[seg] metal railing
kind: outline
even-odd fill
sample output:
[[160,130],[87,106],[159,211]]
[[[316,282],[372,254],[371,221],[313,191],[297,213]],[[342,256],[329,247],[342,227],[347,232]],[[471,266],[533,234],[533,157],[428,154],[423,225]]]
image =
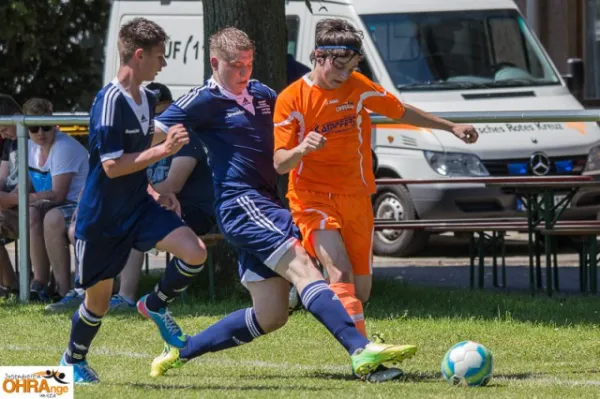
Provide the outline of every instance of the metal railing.
[[[556,111],[505,112],[441,112],[433,114],[457,123],[505,123],[528,122],[600,122],[600,110],[578,110],[570,111],[558,110]],[[7,125],[16,125],[18,149],[17,157],[18,165],[18,187],[28,187],[29,183],[28,162],[28,133],[27,126],[36,125],[89,125],[89,116],[80,114],[64,114],[59,116],[25,116],[21,115],[9,116],[0,116],[0,126]],[[20,289],[20,301],[28,302],[30,290],[29,279],[29,199],[27,190],[18,189],[19,239],[18,253],[20,276],[19,283]],[[373,124],[390,124],[399,122],[375,114],[372,118]]]

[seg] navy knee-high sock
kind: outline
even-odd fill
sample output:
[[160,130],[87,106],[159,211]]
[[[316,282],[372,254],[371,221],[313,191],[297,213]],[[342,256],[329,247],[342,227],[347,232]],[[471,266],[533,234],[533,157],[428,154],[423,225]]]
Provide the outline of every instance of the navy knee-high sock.
[[149,295],[146,301],[146,306],[152,311],[157,311],[179,296],[202,270],[204,265],[190,265],[173,256],[169,263],[162,278],[157,285],[154,292]]
[[66,354],[66,359],[68,363],[76,363],[85,360],[87,354],[92,341],[100,328],[102,316],[98,316],[86,308],[83,302],[75,312],[72,319],[72,326],[68,348]]
[[304,306],[317,320],[321,322],[338,341],[346,349],[350,355],[354,354],[357,350],[365,347],[369,342],[359,331],[336,295],[330,288],[325,281],[320,280],[307,285],[301,293],[301,299]]
[[197,357],[209,352],[216,352],[247,343],[264,334],[258,322],[255,312],[253,308],[247,308],[231,313],[223,319],[194,336],[188,337],[186,345],[180,352],[180,358],[187,360]]

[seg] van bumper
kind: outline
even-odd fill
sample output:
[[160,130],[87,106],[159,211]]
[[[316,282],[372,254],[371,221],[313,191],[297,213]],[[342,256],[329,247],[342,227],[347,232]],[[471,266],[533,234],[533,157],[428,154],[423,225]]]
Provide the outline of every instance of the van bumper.
[[[438,184],[434,185],[411,185],[407,187],[411,194],[416,211],[421,219],[441,219],[464,218],[495,217],[516,217],[524,215],[523,211],[517,209],[517,197],[512,194],[507,194],[499,188],[487,188],[482,185],[461,185]],[[563,218],[576,220],[583,219],[596,219],[600,212],[600,189],[581,189],[574,197],[570,205],[563,214]]]

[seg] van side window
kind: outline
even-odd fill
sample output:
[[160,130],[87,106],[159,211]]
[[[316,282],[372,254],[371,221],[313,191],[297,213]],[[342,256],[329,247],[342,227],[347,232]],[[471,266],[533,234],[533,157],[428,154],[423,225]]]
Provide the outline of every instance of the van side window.
[[377,81],[373,74],[371,67],[369,65],[368,61],[365,57],[359,64],[357,69],[359,70],[357,71],[364,75],[371,80],[377,83]]
[[291,55],[295,58],[297,57],[297,46],[298,42],[299,28],[300,20],[298,16],[286,16],[287,40],[287,53]]

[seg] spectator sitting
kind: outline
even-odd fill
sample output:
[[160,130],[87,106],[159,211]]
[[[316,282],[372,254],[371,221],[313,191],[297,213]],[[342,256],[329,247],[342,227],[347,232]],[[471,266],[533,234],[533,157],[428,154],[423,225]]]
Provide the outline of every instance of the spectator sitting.
[[[47,249],[53,269],[58,265],[62,266],[66,270],[65,274],[70,275],[70,266],[71,262],[70,258],[69,243],[75,247],[75,225],[77,213],[77,207],[74,211],[70,220],[66,219],[61,212],[54,208],[47,213],[44,219],[44,233]],[[83,302],[85,295],[85,290],[77,287],[77,272],[74,278],[74,287],[70,290],[58,301],[47,305],[45,310],[51,312],[74,308],[78,306]],[[69,239],[66,242],[67,251],[58,250],[57,261],[53,261],[52,248],[48,248],[51,241],[47,238],[49,234],[59,236],[59,240]],[[75,260],[77,265],[78,260],[76,255]],[[59,259],[58,256],[65,256]]]
[[[17,156],[16,126],[0,126],[0,135],[3,139],[2,156],[0,166],[0,296],[5,296],[18,293],[18,284],[15,272],[13,268],[5,246],[8,241],[18,239],[18,213],[16,208],[18,201],[17,193],[13,191],[17,185],[17,169],[16,154]],[[11,96],[0,94],[0,115],[6,116],[18,114],[22,113],[20,106]]]
[[[49,300],[50,264],[52,266],[57,285],[57,293],[62,297],[66,295],[70,287],[70,258],[69,247],[64,227],[56,228],[54,224],[50,223],[47,230],[43,224],[47,217],[50,222],[61,216],[64,223],[70,220],[76,207],[78,196],[83,188],[88,172],[88,154],[85,148],[75,139],[59,131],[56,126],[29,126],[29,169],[33,191],[30,195],[30,240],[31,244],[30,253],[34,277],[31,286],[32,292],[45,302]],[[52,105],[50,101],[39,98],[33,98],[24,103],[23,110],[26,115],[52,115]]]
[[[147,171],[149,179],[155,190],[160,193],[175,193],[180,202],[182,219],[198,236],[208,233],[215,223],[213,207],[212,177],[204,147],[197,137],[192,133],[190,137],[190,142],[177,153],[150,166]],[[120,284],[119,293],[111,298],[110,309],[135,309],[136,294],[144,258],[144,254],[134,249],[131,253],[127,263],[120,276]],[[157,95],[156,115],[162,113],[172,101],[172,96],[168,88],[163,84],[152,82],[146,87]]]

